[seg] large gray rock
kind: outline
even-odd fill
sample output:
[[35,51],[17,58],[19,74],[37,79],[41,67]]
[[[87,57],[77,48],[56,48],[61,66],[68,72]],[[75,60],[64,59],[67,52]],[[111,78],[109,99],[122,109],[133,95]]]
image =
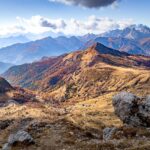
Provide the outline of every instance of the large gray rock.
[[137,126],[146,127],[150,127],[150,96],[140,98],[135,95],[131,93],[125,92],[121,92],[113,97],[113,107],[114,105],[116,115],[125,123],[130,125]]
[[8,143],[12,145],[16,143],[30,144],[34,142],[33,139],[29,133],[25,131],[20,131],[22,130],[19,131],[15,134],[11,134],[8,139]]
[[19,131],[15,134],[11,134],[8,139],[8,143],[4,144],[3,148],[1,149],[4,150],[10,150],[11,148],[11,146],[18,144],[29,145],[34,143],[34,141],[30,134],[28,132],[20,130],[21,131]]

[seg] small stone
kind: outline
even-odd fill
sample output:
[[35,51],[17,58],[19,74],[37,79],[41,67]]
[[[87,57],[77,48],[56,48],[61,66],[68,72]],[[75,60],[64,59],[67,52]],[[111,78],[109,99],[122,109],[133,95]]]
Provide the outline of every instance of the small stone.
[[69,132],[70,135],[74,135],[74,133],[73,132]]
[[4,144],[4,145],[2,149],[3,150],[11,150],[11,147],[9,143],[8,143]]
[[103,140],[107,141],[112,139],[114,134],[117,130],[118,129],[114,127],[112,128],[107,127],[107,129],[106,127],[103,131]]

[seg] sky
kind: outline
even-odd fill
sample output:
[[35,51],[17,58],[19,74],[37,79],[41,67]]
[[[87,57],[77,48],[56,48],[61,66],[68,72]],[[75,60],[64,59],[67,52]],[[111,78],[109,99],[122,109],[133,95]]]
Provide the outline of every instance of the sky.
[[99,34],[107,31],[119,28],[121,29],[126,27],[132,24],[142,24],[150,26],[150,0],[0,0],[0,36],[11,36],[23,34],[24,35],[51,35],[53,36],[61,34],[70,35],[81,35],[89,33]]

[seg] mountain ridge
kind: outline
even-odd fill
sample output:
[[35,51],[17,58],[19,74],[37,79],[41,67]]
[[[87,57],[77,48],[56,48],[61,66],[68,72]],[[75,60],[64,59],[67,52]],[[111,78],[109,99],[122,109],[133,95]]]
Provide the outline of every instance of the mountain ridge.
[[143,25],[139,24],[141,25],[132,25],[127,27],[123,29],[118,29],[107,32],[103,34],[102,35],[102,36],[109,37],[121,37],[134,40],[139,40],[143,38],[146,38],[150,36],[150,28],[147,26]]
[[[70,48],[69,48],[61,43],[62,42],[58,41],[54,38],[50,37],[46,37],[46,38],[39,40],[33,41],[26,43],[20,44],[16,44],[0,49],[0,59],[5,61],[6,62],[10,62],[11,59],[14,64],[20,64],[27,63],[39,60],[40,59],[45,56],[56,56],[60,55],[64,53],[70,52],[75,49],[71,49],[70,50],[71,46],[76,48],[81,46],[81,44],[77,38],[75,38],[77,39],[73,42],[70,42]],[[73,46],[75,41],[75,43],[77,43],[80,45],[78,46],[75,44],[75,46]],[[70,39],[71,40],[70,38],[65,38],[66,40]]]
[[[42,58],[43,57],[56,56],[73,51],[86,48],[89,47],[89,43],[95,42],[99,42],[110,48],[120,50],[118,51],[126,52],[131,54],[150,55],[150,48],[149,50],[150,41],[149,37],[150,37],[149,31],[150,29],[147,27],[142,27],[139,32],[139,30],[135,29],[135,26],[131,26],[133,27],[128,27],[123,30],[119,30],[111,31],[107,33],[98,35],[90,34],[89,34],[82,36],[73,36],[69,37],[61,36],[56,38],[48,37],[42,39],[21,44],[16,44],[3,48],[0,49],[0,58],[2,62],[6,62],[16,64],[30,63],[38,60]],[[135,38],[131,38],[127,37],[127,33],[128,35],[133,29]],[[139,36],[138,38],[135,36]]]
[[90,48],[95,50],[101,54],[108,54],[116,56],[128,56],[131,55],[125,52],[121,52],[117,50],[110,48],[109,48],[98,42],[95,42]]
[[[116,80],[116,76],[119,76],[121,70],[122,74],[125,73],[122,76],[124,83],[126,80],[132,80],[136,75],[134,72],[129,70],[135,70],[135,72],[140,71],[140,76],[135,78],[141,78],[136,82],[141,82],[137,87],[142,86],[141,76],[148,76],[148,71],[150,67],[150,57],[138,56],[134,55],[130,55],[126,53],[115,50],[114,49],[115,53],[112,53],[112,49],[108,48],[103,45],[99,43],[95,43],[94,45],[85,50],[77,51],[67,54],[61,55],[57,57],[44,59],[30,64],[26,64],[18,66],[12,67],[3,74],[3,77],[10,81],[14,85],[20,86],[34,90],[39,90],[39,93],[47,93],[42,95],[47,99],[58,99],[62,100],[74,97],[75,95],[81,97],[86,97],[86,90],[90,90],[94,93],[88,92],[90,97],[91,96],[93,97],[102,92],[107,92],[109,87],[106,86],[105,82],[108,82],[108,86],[112,81],[113,83],[109,86],[113,89],[115,82],[116,82],[120,82],[118,77]],[[126,87],[123,86],[127,86],[128,82],[122,85],[121,82],[118,88],[122,89]],[[101,91],[97,84],[103,84]],[[128,73],[131,72],[130,78],[128,79]],[[148,87],[147,84],[146,85],[146,92]],[[142,70],[145,72],[141,75]],[[113,77],[115,80],[111,81]],[[149,77],[147,80],[149,83]],[[117,83],[115,87],[117,88]],[[95,82],[98,81],[98,83]]]
[[15,36],[5,37],[0,37],[0,48],[8,47],[8,46],[18,43],[25,43],[30,41],[26,36],[20,35],[19,36]]

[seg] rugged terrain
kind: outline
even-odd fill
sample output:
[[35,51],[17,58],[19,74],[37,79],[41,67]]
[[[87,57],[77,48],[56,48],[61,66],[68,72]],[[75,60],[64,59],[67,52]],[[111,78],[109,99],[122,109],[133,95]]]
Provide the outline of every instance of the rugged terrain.
[[[112,104],[112,99],[118,92],[125,91],[131,92],[140,97],[142,97],[150,94],[150,57],[131,55],[127,53],[108,48],[99,43],[95,43],[95,44],[83,51],[82,50],[52,58],[46,58],[40,61],[34,63],[17,66],[11,68],[6,72],[3,75],[14,87],[7,83],[12,89],[2,94],[10,93],[11,90],[24,95],[21,102],[15,98],[11,97],[14,101],[9,101],[10,97],[5,99],[5,104],[0,109],[0,129],[1,131],[0,144],[2,148],[6,142],[7,147],[11,146],[14,150],[25,149],[37,149],[42,150],[49,149],[60,150],[64,149],[69,150],[83,149],[96,150],[100,149],[105,150],[127,149],[132,150],[141,149],[139,150],[149,149],[150,143],[150,132],[148,128],[142,127],[135,127],[123,124],[119,117],[115,114],[113,105]],[[29,135],[26,136],[35,142],[30,143],[29,141],[20,142],[16,137],[16,143],[12,140],[12,136],[16,136],[19,130],[26,131]],[[18,85],[28,89],[23,89],[16,87]]]
[[131,55],[127,53],[108,48],[103,45],[99,43],[95,43],[94,45],[83,51],[78,51],[68,54],[62,55],[58,57],[52,58],[48,58],[44,60],[30,64],[26,64],[12,67],[2,75],[14,85],[18,85],[27,88],[34,89],[38,89],[46,95],[48,94],[48,97],[58,97],[58,99],[68,99],[78,97],[84,98],[89,97],[96,97],[100,95],[115,91],[119,91],[128,89],[137,91],[142,92],[142,86],[145,86],[144,95],[148,91],[150,80],[149,74],[150,62],[150,57]]

